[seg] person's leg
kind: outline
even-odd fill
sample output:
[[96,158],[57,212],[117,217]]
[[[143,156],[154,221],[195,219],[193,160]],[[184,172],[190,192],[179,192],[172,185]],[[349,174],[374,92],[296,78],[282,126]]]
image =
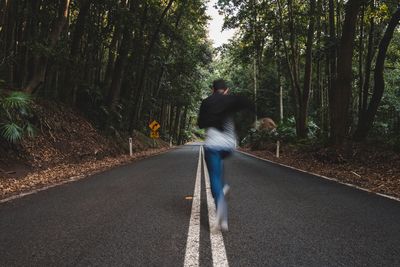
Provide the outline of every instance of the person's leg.
[[225,158],[229,157],[232,153],[232,152],[228,150],[224,150],[220,152],[222,160],[221,163],[221,177],[223,192],[225,198],[230,190],[230,186],[226,183],[226,181],[224,173],[225,171],[224,164],[225,166],[224,162]]
[[205,148],[205,156],[208,170],[209,170],[211,188],[213,196],[215,201],[216,207],[216,216],[217,222],[216,229],[221,229],[225,231],[229,230],[228,229],[227,214],[227,205],[224,194],[223,189],[224,184],[222,178],[222,158],[223,154],[221,151],[215,150],[209,148]]
[[218,207],[218,202],[223,195],[223,191],[222,190],[223,186],[221,173],[222,169],[222,165],[221,156],[219,152],[219,151],[213,149],[207,148],[205,148],[205,158],[210,178],[211,189],[213,197],[214,197],[215,203]]
[[229,185],[224,181],[226,181],[224,175],[224,159],[230,156],[231,155],[231,151],[226,150],[228,151],[222,150],[224,151],[220,151],[221,159],[221,180],[222,194],[223,196],[222,201],[219,202],[219,209],[217,209],[217,217],[219,221],[220,228],[224,231],[228,231],[228,209],[227,204],[226,197],[230,189]]

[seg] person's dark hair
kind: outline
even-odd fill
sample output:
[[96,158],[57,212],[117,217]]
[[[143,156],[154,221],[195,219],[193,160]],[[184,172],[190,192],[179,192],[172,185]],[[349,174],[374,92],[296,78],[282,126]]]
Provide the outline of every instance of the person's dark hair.
[[213,81],[213,85],[212,86],[214,91],[220,90],[224,90],[228,88],[227,87],[225,80],[221,79],[218,79]]

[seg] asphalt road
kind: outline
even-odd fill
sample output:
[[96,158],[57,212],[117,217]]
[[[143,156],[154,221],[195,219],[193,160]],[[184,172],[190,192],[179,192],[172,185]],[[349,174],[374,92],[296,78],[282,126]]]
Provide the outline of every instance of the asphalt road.
[[[192,218],[192,200],[185,197],[194,195],[196,175],[199,165],[199,146],[194,145],[183,147],[81,180],[0,204],[0,266],[183,266],[187,251],[188,231]],[[400,266],[400,203],[326,180],[272,164],[237,153],[225,162],[225,175],[231,186],[231,196],[229,200],[229,231],[223,234],[224,252],[229,266]],[[201,181],[198,254],[200,266],[212,266],[214,252],[211,244],[214,237],[210,233],[205,178],[205,172],[201,171]]]

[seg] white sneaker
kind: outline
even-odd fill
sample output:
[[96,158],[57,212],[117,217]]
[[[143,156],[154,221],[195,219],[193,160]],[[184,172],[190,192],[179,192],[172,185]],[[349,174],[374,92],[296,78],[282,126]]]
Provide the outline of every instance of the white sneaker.
[[[218,230],[224,231],[228,231],[228,227],[227,210],[227,205],[224,199],[220,200],[217,206],[218,207],[216,211],[216,223],[219,229]],[[228,187],[227,189],[229,190],[229,186],[226,187]]]
[[224,196],[228,196],[228,195],[230,191],[230,186],[226,184],[225,184],[223,188],[223,190]]
[[211,227],[211,232],[215,234],[221,231],[228,231],[228,224],[227,220],[221,220],[221,218],[217,218],[217,220],[215,224]]
[[228,223],[225,219],[224,221],[220,222],[220,227],[222,231],[228,231]]

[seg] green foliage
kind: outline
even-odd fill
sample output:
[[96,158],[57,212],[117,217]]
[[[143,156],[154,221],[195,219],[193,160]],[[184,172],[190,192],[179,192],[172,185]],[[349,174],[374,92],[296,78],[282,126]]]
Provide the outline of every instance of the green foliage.
[[195,139],[198,140],[198,139],[203,140],[205,137],[205,133],[204,129],[200,129],[196,127],[197,128],[194,128],[191,132],[191,139]]
[[[293,116],[285,119],[277,125],[277,130],[276,128],[278,140],[279,139],[285,142],[292,143],[298,141],[296,133],[296,122]],[[318,137],[318,133],[320,129],[316,123],[310,118],[309,117],[308,124],[308,129],[307,127],[308,132],[307,135],[308,139],[312,140],[317,138]]]
[[15,109],[16,110],[26,110],[29,106],[31,100],[29,95],[25,93],[16,91],[17,92],[12,92],[11,94],[4,98],[1,104],[4,109],[9,110]]
[[8,122],[10,123],[5,123],[1,128],[2,132],[1,132],[3,137],[8,141],[14,143],[18,141],[22,138],[23,132],[23,128],[12,122]]
[[[148,131],[148,120],[156,119],[165,124],[165,135],[180,139],[184,138],[185,130],[193,128],[182,122],[190,120],[189,114],[196,113],[208,75],[208,65],[212,59],[211,45],[207,38],[207,28],[206,1],[201,0],[181,1],[142,1],[138,0],[120,1],[105,0],[99,1],[69,1],[67,21],[62,25],[60,5],[58,1],[40,1],[33,5],[28,0],[22,0],[20,4],[13,5],[13,14],[7,24],[15,26],[13,31],[21,33],[0,41],[4,48],[1,54],[0,76],[5,78],[7,84],[17,88],[23,88],[34,81],[41,80],[40,84],[34,86],[33,93],[42,98],[62,102],[77,109],[98,127],[114,135],[130,132],[134,129]],[[5,110],[16,110],[17,117],[29,116],[27,106],[28,97],[20,92],[14,92],[6,98],[2,99]],[[30,135],[32,129],[24,123],[15,122],[23,131]],[[22,135],[16,135],[16,129],[11,123],[8,132],[18,136],[13,141],[20,139]],[[14,122],[16,118],[9,119],[5,114],[1,120],[2,124]],[[56,29],[61,26],[59,35],[54,34]],[[36,77],[40,73],[47,73],[42,77]]]
[[[254,98],[254,77],[256,72],[258,86],[257,97],[258,117],[279,117],[279,95],[281,86],[283,93],[284,117],[290,117],[278,126],[277,133],[283,141],[296,142],[296,124],[293,118],[305,101],[303,76],[305,77],[307,34],[311,22],[309,16],[312,1],[252,1],[218,0],[217,6],[225,16],[225,28],[235,28],[238,32],[231,42],[220,49],[220,58],[216,69],[225,78],[231,80],[234,89]],[[358,109],[367,107],[373,93],[374,79],[373,71],[379,44],[388,22],[398,7],[398,2],[382,1],[363,1],[359,14],[355,40],[357,44],[354,49],[353,66],[353,107],[347,114],[356,122],[361,113]],[[330,93],[330,80],[334,73],[328,68],[332,59],[329,50],[338,46],[340,38],[332,38],[330,31],[329,8],[322,7],[320,1],[316,1],[314,36],[312,42],[312,58],[311,91],[307,113],[307,138],[314,142],[318,137],[327,138],[329,133],[334,133],[330,128],[333,109],[329,105],[334,96]],[[375,121],[374,128],[370,133],[372,137],[383,136],[386,143],[394,136],[400,135],[400,78],[400,31],[396,30],[387,55],[385,65],[385,90]],[[369,44],[369,33],[372,37],[372,58],[369,85],[366,89],[367,103],[359,103],[365,100],[360,95],[360,85],[366,85],[367,55]],[[335,25],[342,25],[344,16],[337,16],[345,14],[345,3],[339,0],[333,11]],[[253,140],[259,143],[271,138],[263,133],[253,132]],[[294,78],[299,78],[295,89],[296,82]]]
[[[163,125],[164,135],[184,138],[198,135],[194,126],[200,100],[209,94],[209,85],[213,79],[222,77],[230,81],[231,92],[253,99],[257,96],[258,117],[278,118],[280,87],[283,92],[284,117],[288,118],[278,125],[277,136],[256,132],[252,133],[254,139],[274,141],[277,137],[292,142],[296,141],[296,129],[293,117],[299,107],[299,92],[295,92],[292,79],[298,75],[301,92],[304,83],[307,36],[310,21],[309,14],[312,1],[255,1],[217,0],[216,5],[225,16],[224,29],[235,28],[237,33],[232,42],[214,51],[207,37],[207,22],[206,7],[208,0],[175,1],[166,11],[168,1],[114,1],[110,0],[94,1],[71,1],[68,20],[57,41],[55,46],[50,45],[52,30],[57,23],[60,5],[57,1],[39,1],[34,5],[25,0],[16,6],[8,23],[16,33],[1,41],[3,47],[0,73],[7,83],[17,88],[23,88],[33,75],[32,71],[46,63],[45,78],[35,92],[41,97],[59,100],[77,108],[97,126],[116,135],[134,129],[146,129],[149,119],[158,119]],[[308,113],[308,137],[313,140],[322,130],[325,137],[329,131],[329,99],[331,71],[329,64],[332,60],[329,50],[338,45],[339,39],[330,37],[329,7],[322,1],[317,1],[317,9],[315,13],[315,30],[312,49],[312,91]],[[374,32],[372,70],[374,65],[379,41],[391,15],[397,7],[396,1],[363,1],[364,16],[358,16],[358,22],[353,67],[354,72],[352,117],[357,118],[359,84],[364,84],[366,58],[371,19],[373,18]],[[400,99],[400,64],[400,33],[396,30],[387,56],[385,75],[386,86],[383,99],[377,116],[373,134],[388,137],[399,135]],[[24,134],[33,135],[34,127],[28,124],[30,97],[20,92],[1,93],[0,125],[2,136],[11,142],[19,141]],[[334,10],[336,34],[340,38],[345,11],[345,1],[337,1]],[[245,136],[254,117],[240,114],[238,118],[237,128],[240,137]],[[254,94],[254,76],[256,72],[258,92]],[[371,74],[369,94],[370,99],[374,78]],[[297,73],[290,74],[290,65],[294,66]],[[6,83],[0,80],[0,89]],[[85,3],[89,3],[88,9],[84,9]],[[126,46],[122,40],[129,40]],[[356,64],[359,56],[362,62]],[[321,125],[321,131],[314,121]]]
[[378,1],[377,5],[373,10],[370,5],[367,7],[365,16],[365,20],[367,23],[370,19],[372,17],[377,20],[384,21],[384,20],[388,20],[390,17],[390,13],[388,5],[386,3]]
[[270,144],[274,143],[277,139],[277,132],[275,131],[257,130],[253,128],[251,129],[250,129],[247,136],[242,140],[242,144],[247,145],[249,145],[253,150],[257,150],[264,149]]
[[8,142],[15,143],[19,141],[26,135],[29,137],[33,137],[35,134],[35,128],[29,121],[32,115],[31,116],[30,106],[32,101],[30,95],[20,92],[15,91],[7,94],[7,93],[0,91],[0,133],[1,137],[7,140]]
[[[246,137],[241,142],[246,145],[250,145],[252,149],[263,149],[269,144],[274,144],[277,140],[286,143],[300,143],[306,140],[298,140],[296,132],[296,123],[294,117],[290,117],[285,119],[277,125],[276,129],[271,131],[263,130],[250,129]],[[308,141],[316,140],[319,128],[313,121],[309,121],[308,128]]]
[[318,134],[320,130],[320,128],[315,122],[311,120],[312,121],[308,121],[308,138],[310,139],[314,139],[318,137]]
[[295,141],[297,137],[296,134],[296,123],[294,117],[290,117],[285,119],[277,125],[277,130],[276,128],[278,138],[283,141],[287,143],[290,143]]

